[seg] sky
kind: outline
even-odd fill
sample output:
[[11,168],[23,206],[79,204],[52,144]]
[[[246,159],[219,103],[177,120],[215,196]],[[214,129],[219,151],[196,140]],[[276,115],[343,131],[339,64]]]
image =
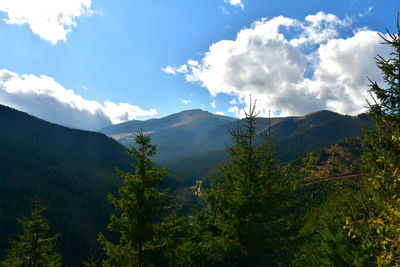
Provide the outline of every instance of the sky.
[[399,0],[279,0],[148,0],[144,1],[116,0],[0,0],[0,103],[55,123],[75,128],[94,130],[133,119],[158,118],[187,109],[202,109],[214,113],[237,117],[241,117],[250,100],[250,94],[255,99],[262,116],[267,116],[270,109],[274,116],[302,115],[324,109],[351,115],[365,112],[369,96],[367,77],[382,84],[380,72],[373,59],[377,54],[387,57],[391,51],[382,42],[378,34],[386,35],[386,29],[393,33],[397,32],[396,21],[400,6]]

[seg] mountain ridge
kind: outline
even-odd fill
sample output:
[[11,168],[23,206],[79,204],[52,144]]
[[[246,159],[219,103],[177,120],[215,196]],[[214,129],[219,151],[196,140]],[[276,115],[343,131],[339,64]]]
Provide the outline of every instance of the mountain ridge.
[[189,110],[186,110],[176,113],[168,115],[164,117],[158,119],[154,118],[147,120],[133,120],[114,125],[108,126],[97,131],[105,134],[110,135],[117,133],[129,133],[138,132],[140,129],[140,127],[146,127],[146,131],[150,131],[156,128],[160,129],[164,128],[168,128],[172,127],[177,124],[184,124],[193,121],[193,120],[213,116],[222,120],[232,121],[237,120],[232,117],[214,114],[200,109],[193,109]]
[[[163,118],[149,121],[136,121],[128,127],[121,128],[118,124],[102,132],[107,134],[126,146],[133,145],[134,134],[141,130],[151,135],[153,142],[160,147],[155,161],[162,165],[176,165],[176,161],[196,157],[196,155],[206,155],[214,152],[218,154],[225,150],[226,146],[232,144],[229,130],[245,125],[243,120],[230,117],[221,119],[218,115],[198,109],[184,111],[167,116]],[[277,137],[277,149],[286,151],[277,156],[280,161],[288,161],[293,160],[315,149],[321,148],[321,145],[331,145],[335,142],[341,141],[345,138],[357,136],[362,134],[362,120],[367,124],[366,128],[372,128],[371,122],[365,115],[349,116],[326,110],[322,110],[301,116],[260,118],[256,121],[257,135],[255,143],[259,145],[265,141],[266,133],[270,126],[273,135]],[[300,153],[290,151],[301,142],[310,148]],[[321,143],[317,137],[318,133],[327,136]],[[333,127],[337,133],[327,130]],[[316,142],[307,137],[317,138]],[[339,129],[339,125],[344,128]]]

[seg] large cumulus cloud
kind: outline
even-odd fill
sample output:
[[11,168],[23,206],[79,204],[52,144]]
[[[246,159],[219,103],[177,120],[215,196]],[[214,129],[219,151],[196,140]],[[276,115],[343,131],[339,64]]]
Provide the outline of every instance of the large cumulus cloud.
[[[208,51],[199,59],[191,59],[185,64],[178,66],[167,66],[163,69],[166,73],[173,74],[182,73],[188,82],[197,83],[208,90],[212,96],[223,93],[237,96],[242,103],[248,104],[250,94],[258,99],[259,107],[265,116],[269,109],[282,116],[293,115],[300,115],[322,109],[327,109],[346,114],[356,114],[365,111],[366,103],[365,99],[369,97],[367,76],[374,80],[380,81],[380,72],[374,61],[375,54],[388,55],[388,48],[380,44],[381,40],[376,32],[365,28],[361,29],[351,29],[352,22],[350,18],[340,19],[336,15],[320,12],[314,15],[309,15],[302,21],[281,16],[257,21],[249,28],[244,29],[239,32],[235,40],[222,40],[211,45]],[[342,36],[342,32],[347,32],[346,36]]]
[[20,25],[27,24],[33,33],[45,40],[55,44],[59,41],[66,41],[66,34],[71,31],[72,27],[76,26],[76,18],[86,15],[87,16],[92,14],[94,12],[90,9],[91,5],[91,0],[0,0],[0,11],[7,13],[6,24],[15,24]]
[[6,105],[21,110],[38,117],[59,124],[75,128],[91,130],[97,130],[112,124],[134,119],[138,116],[154,116],[158,112],[154,109],[144,110],[137,106],[131,105],[127,103],[115,103],[110,101],[106,101],[102,104],[96,101],[88,100],[77,94],[73,90],[65,88],[50,77],[44,75],[38,76],[30,74],[19,75],[3,68],[0,72],[0,104]]

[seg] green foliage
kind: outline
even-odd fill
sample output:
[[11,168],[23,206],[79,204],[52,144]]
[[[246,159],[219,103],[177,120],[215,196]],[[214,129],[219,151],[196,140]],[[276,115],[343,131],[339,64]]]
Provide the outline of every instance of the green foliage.
[[60,251],[64,258],[64,263],[68,266],[77,266],[88,257],[92,248],[97,254],[102,252],[101,247],[97,240],[97,233],[105,229],[112,207],[104,196],[109,192],[116,193],[120,182],[115,172],[115,165],[124,170],[129,169],[131,161],[123,146],[114,140],[102,134],[67,128],[41,120],[22,112],[0,105],[0,234],[0,258],[5,257],[5,251],[9,248],[8,240],[17,234],[19,230],[19,225],[15,223],[15,218],[21,217],[29,212],[28,202],[33,198],[39,184],[41,193],[46,196],[47,207],[46,215],[54,232],[62,232],[58,242]]
[[343,182],[327,183],[315,184],[304,188],[305,202],[304,213],[302,217],[303,225],[298,237],[298,242],[293,263],[296,266],[370,266],[370,257],[363,252],[360,240],[356,239],[352,228],[349,224],[350,217],[347,214],[352,214],[354,210],[351,205],[354,199],[354,194],[357,194],[357,189]]
[[55,266],[61,266],[62,261],[62,257],[56,250],[56,242],[59,236],[58,234],[48,238],[49,224],[42,214],[45,209],[41,198],[38,197],[34,199],[34,208],[31,212],[31,218],[24,217],[18,220],[19,224],[23,227],[23,234],[18,236],[18,240],[11,240],[11,247],[7,254],[6,260],[0,262],[0,266],[32,266],[36,267]]
[[[281,131],[286,130],[286,126],[290,129],[289,125],[289,121],[276,125],[276,132],[279,139],[277,143],[276,148],[279,153],[277,155],[277,160],[281,162],[288,162],[305,156],[309,153],[318,149],[322,148],[344,141],[345,139],[363,135],[363,130],[372,129],[373,125],[372,121],[362,114],[354,118],[350,116],[345,116],[337,114],[332,118],[328,117],[325,121],[318,117],[323,115],[327,111],[312,115],[314,116],[304,119],[305,122],[295,122],[299,125],[291,135],[280,137]],[[308,127],[307,128],[299,127],[307,121]]]
[[214,177],[211,181],[211,188],[205,191],[199,190],[199,194],[204,200],[207,208],[194,214],[192,226],[189,231],[192,235],[191,249],[195,252],[193,256],[205,265],[273,265],[284,261],[285,238],[286,222],[283,217],[284,195],[284,186],[279,183],[282,183],[279,169],[275,164],[275,153],[272,140],[260,147],[254,146],[254,138],[256,134],[255,123],[257,116],[254,103],[246,115],[244,127],[240,127],[230,132],[235,146],[228,147],[229,162],[221,167],[221,176]]
[[157,256],[163,260],[161,262],[163,266],[185,266],[185,252],[183,248],[182,249],[183,240],[187,235],[187,227],[189,223],[189,218],[185,216],[181,216],[180,213],[182,210],[181,204],[179,204],[176,195],[175,197],[175,202],[172,208],[172,212],[166,217],[162,221],[158,239],[163,241],[163,246],[162,255]]
[[99,235],[99,240],[102,244],[108,258],[103,263],[104,266],[149,266],[157,265],[157,261],[161,260],[159,255],[164,247],[164,239],[157,238],[162,228],[161,224],[155,221],[166,212],[168,203],[167,190],[159,191],[157,187],[163,182],[163,177],[166,172],[166,168],[158,169],[153,167],[149,157],[153,156],[156,151],[156,147],[150,143],[150,137],[146,136],[141,131],[136,137],[136,143],[139,148],[133,148],[127,150],[130,155],[138,161],[133,164],[136,173],[131,173],[117,170],[118,175],[124,178],[123,185],[119,190],[120,199],[110,193],[108,197],[109,201],[113,204],[118,213],[111,215],[108,230],[120,233],[119,242],[115,244],[107,239],[101,232]]
[[239,242],[231,238],[230,233],[220,226],[221,222],[215,216],[211,216],[204,208],[196,208],[189,217],[189,227],[180,247],[182,254],[180,262],[180,266],[237,266],[239,257],[243,253],[241,252]]
[[[304,117],[296,118],[282,118],[282,120],[271,123],[271,132],[275,139],[276,159],[278,163],[286,163],[303,157],[313,151],[341,142],[345,139],[363,135],[363,130],[374,128],[373,121],[365,114],[361,114],[355,117],[353,116],[342,115],[329,111],[320,111]],[[246,123],[241,120],[235,122],[231,122],[227,125],[223,125],[210,129],[205,132],[199,131],[185,133],[188,135],[204,135],[203,139],[197,139],[195,147],[182,146],[181,150],[186,152],[184,157],[174,158],[168,162],[169,169],[185,174],[186,180],[193,183],[196,179],[207,178],[213,174],[219,165],[226,163],[228,160],[228,154],[226,151],[225,144],[232,145],[229,134],[226,130],[227,127],[234,128],[237,124],[243,127]],[[267,135],[265,131],[268,121],[264,118],[259,118],[256,122],[257,134],[254,138],[254,142],[255,146],[259,146],[268,141]],[[166,138],[157,140],[161,147],[167,142],[171,145],[182,139],[176,137],[180,135],[172,134]],[[166,156],[170,158],[167,150],[165,150]],[[277,120],[279,118],[272,118],[271,121]],[[177,127],[174,131],[181,131]]]
[[83,266],[88,267],[95,267],[99,265],[99,262],[98,261],[92,253],[88,259],[83,262]]
[[315,151],[303,158],[290,163],[283,166],[286,179],[295,181],[296,189],[290,196],[296,203],[296,219],[290,218],[293,223],[301,228],[297,235],[290,244],[293,260],[291,264],[295,266],[371,266],[370,257],[362,249],[362,242],[354,236],[354,232],[350,224],[351,218],[348,214],[354,214],[356,209],[353,205],[355,199],[359,198],[360,178],[355,177],[346,179],[330,180],[323,179],[332,175],[329,171],[334,162],[339,173],[334,175],[358,173],[360,169],[360,157],[362,153],[362,140],[358,138],[351,138],[333,146]]
[[398,33],[394,34],[388,33],[388,40],[382,36],[385,44],[391,47],[391,58],[385,59],[379,55],[375,58],[378,67],[382,70],[385,87],[380,87],[377,82],[370,81],[370,91],[379,100],[369,106],[369,114],[376,122],[376,129],[369,131],[366,135],[365,154],[363,155],[365,178],[365,186],[360,199],[354,204],[359,210],[352,219],[352,226],[356,235],[362,242],[366,253],[376,258],[376,264],[383,266],[400,266],[400,156],[400,39],[399,14],[397,23]]

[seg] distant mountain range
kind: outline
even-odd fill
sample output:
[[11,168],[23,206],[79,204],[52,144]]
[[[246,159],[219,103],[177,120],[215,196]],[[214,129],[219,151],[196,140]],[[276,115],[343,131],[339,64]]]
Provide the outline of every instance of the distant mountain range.
[[[243,121],[231,117],[218,115],[198,109],[184,111],[159,119],[153,119],[145,121],[130,121],[105,128],[99,131],[112,137],[126,146],[134,145],[134,134],[141,130],[146,133],[151,135],[153,143],[158,145],[158,151],[154,161],[162,165],[167,165],[173,170],[193,176],[201,178],[227,159],[226,146],[232,144],[229,130],[243,125]],[[374,128],[374,124],[365,113],[357,116],[348,116],[329,111],[319,111],[302,116],[292,117],[281,117],[271,118],[271,133],[276,139],[277,157],[280,162],[287,162],[301,157],[314,150],[334,144],[348,138],[362,135],[364,129]],[[255,141],[258,145],[265,142],[269,125],[269,118],[259,118],[256,125],[258,134]]]
[[[110,126],[99,131],[112,137],[126,146],[134,145],[134,134],[141,130],[147,134],[150,134],[153,143],[158,145],[158,149],[155,161],[161,164],[167,164],[186,157],[213,151],[225,150],[225,145],[231,144],[229,130],[243,124],[243,121],[227,116],[218,115],[198,109],[193,110],[189,110],[170,115],[160,119],[152,119],[145,121],[138,121],[136,120]],[[257,122],[257,128],[259,132],[265,131],[268,127],[268,119],[260,118]],[[284,121],[291,118],[271,118],[271,125]]]

